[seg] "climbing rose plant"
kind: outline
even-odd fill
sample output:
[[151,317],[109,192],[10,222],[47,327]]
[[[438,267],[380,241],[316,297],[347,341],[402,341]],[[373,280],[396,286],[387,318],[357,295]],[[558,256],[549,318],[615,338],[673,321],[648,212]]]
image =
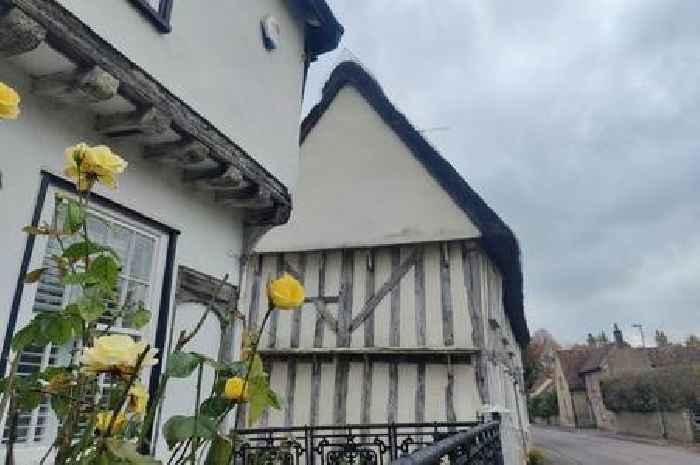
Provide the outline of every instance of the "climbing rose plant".
[[[12,341],[13,357],[8,376],[1,381],[0,411],[9,432],[8,456],[12,457],[19,414],[36,409],[45,398],[59,421],[58,434],[41,462],[52,456],[55,465],[102,465],[115,464],[154,465],[164,463],[148,454],[153,448],[150,442],[156,412],[161,405],[171,378],[194,378],[196,399],[190,415],[175,415],[164,423],[162,432],[171,453],[168,464],[195,463],[203,458],[206,465],[227,465],[233,458],[235,431],[223,432],[222,422],[238,405],[246,403],[248,423],[254,424],[267,407],[280,408],[277,396],[272,390],[257,349],[261,334],[270,315],[278,309],[298,309],[304,302],[304,288],[296,279],[286,274],[268,283],[268,309],[258,332],[247,335],[243,350],[243,360],[228,362],[185,350],[207,318],[214,313],[221,326],[221,334],[226,334],[236,312],[224,314],[210,305],[191,331],[182,331],[171,353],[167,355],[166,368],[157,383],[156,395],[151,400],[142,378],[145,371],[159,362],[161,354],[147,342],[134,340],[131,336],[109,333],[110,328],[98,322],[122,318],[131,328],[140,329],[150,323],[151,313],[142,304],[130,302],[121,307],[114,305],[121,266],[119,255],[112,249],[91,239],[87,224],[92,189],[99,184],[116,190],[118,178],[127,169],[127,162],[108,147],[80,143],[66,149],[64,174],[75,181],[76,195],[65,200],[65,221],[59,225],[57,214],[53,223],[28,226],[23,229],[27,234],[54,237],[62,252],[51,257],[63,285],[80,287],[78,295],[60,311],[37,313],[31,322],[17,332]],[[42,347],[50,344],[62,347],[73,347],[69,361],[63,366],[50,367],[27,376],[18,376],[18,366],[22,351],[29,346]],[[15,119],[19,114],[19,96],[10,87],[0,83],[0,118]],[[201,395],[204,369],[214,370],[214,386],[206,396]],[[49,268],[41,268],[27,273],[24,281],[29,285],[37,283]],[[225,276],[211,295],[213,303],[226,280]],[[110,380],[106,395],[101,391],[100,380]]]

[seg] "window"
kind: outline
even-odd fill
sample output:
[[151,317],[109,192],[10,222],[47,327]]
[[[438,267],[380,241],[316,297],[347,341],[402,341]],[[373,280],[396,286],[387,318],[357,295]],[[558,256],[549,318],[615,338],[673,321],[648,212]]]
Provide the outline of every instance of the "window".
[[[105,314],[99,321],[98,330],[129,335],[135,339],[149,341],[162,352],[165,344],[165,332],[170,297],[170,277],[172,270],[173,246],[176,232],[94,195],[88,219],[88,234],[91,240],[108,245],[116,251],[120,258],[122,266],[114,302],[108,303],[108,307],[136,305],[141,303],[152,312],[151,324],[139,330],[132,328],[125,322]],[[51,255],[60,254],[60,246],[55,238],[37,236],[28,238],[25,256],[28,260],[22,267],[21,276],[28,270],[44,267],[49,269],[35,286],[18,287],[19,297],[15,296],[8,331],[3,347],[3,360],[9,355],[9,337],[40,312],[56,312],[78,296],[80,286],[63,286]],[[33,224],[44,222],[61,225],[65,220],[66,199],[73,194],[70,189],[71,185],[45,173]],[[34,411],[22,414],[18,419],[17,440],[18,447],[40,444],[49,445],[55,434],[58,423],[45,402]],[[18,373],[25,376],[51,365],[67,364],[76,352],[74,342],[62,346],[30,347],[21,353]],[[150,377],[159,375],[160,365],[150,373],[144,373],[144,380],[147,384]],[[110,388],[109,379],[101,379],[102,391]],[[2,443],[7,442],[7,432],[3,425]]]
[[131,0],[141,11],[147,18],[153,22],[160,32],[167,33],[171,31],[170,19],[174,0]]

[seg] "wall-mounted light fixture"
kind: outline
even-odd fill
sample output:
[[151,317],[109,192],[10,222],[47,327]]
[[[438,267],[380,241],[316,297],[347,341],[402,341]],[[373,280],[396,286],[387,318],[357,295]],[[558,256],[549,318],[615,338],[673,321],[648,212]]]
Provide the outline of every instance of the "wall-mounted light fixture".
[[269,51],[275,50],[279,47],[280,31],[280,27],[279,23],[275,17],[268,14],[261,19],[261,29],[264,47]]

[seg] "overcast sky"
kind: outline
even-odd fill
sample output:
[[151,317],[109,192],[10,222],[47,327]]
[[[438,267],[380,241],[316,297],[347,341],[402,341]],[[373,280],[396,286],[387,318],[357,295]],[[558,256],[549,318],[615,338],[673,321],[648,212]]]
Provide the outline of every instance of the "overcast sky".
[[531,331],[545,326],[563,343],[583,342],[587,333],[610,329],[616,321],[634,344],[640,341],[631,324],[643,323],[648,342],[659,327],[673,339],[700,332],[700,27],[700,2],[685,0],[550,1],[402,0],[328,0],[346,30],[340,49],[314,64],[309,77],[306,109],[318,98],[322,85],[335,63],[354,54],[381,83],[386,93],[419,129],[449,127],[427,133],[429,139],[516,233],[523,252],[526,312]]

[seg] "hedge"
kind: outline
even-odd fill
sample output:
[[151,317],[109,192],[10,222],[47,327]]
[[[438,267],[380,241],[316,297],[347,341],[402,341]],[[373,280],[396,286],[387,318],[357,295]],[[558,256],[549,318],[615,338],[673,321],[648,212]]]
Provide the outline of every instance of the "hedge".
[[637,373],[627,373],[614,377],[607,378],[602,381],[601,386],[604,402],[607,409],[616,412],[623,411],[645,413],[659,411],[676,411],[700,407],[700,366],[675,366],[648,370]]

